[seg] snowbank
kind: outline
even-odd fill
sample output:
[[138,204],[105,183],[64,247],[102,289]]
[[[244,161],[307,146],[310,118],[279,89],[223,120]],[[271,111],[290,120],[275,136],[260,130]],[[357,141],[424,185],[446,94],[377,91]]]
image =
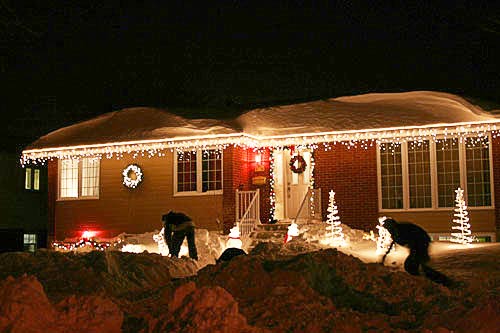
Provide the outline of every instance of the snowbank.
[[[322,243],[326,224],[301,225],[301,234],[285,245],[280,241],[257,244],[247,256],[240,256],[227,263],[213,264],[217,251],[207,249],[211,242],[222,247],[224,238],[208,237],[199,246],[201,258],[206,257],[202,263],[186,258],[171,258],[154,253],[128,253],[119,251],[68,253],[52,251],[39,251],[35,253],[0,253],[0,331],[38,332],[42,331],[65,332],[80,329],[89,332],[148,332],[171,331],[196,332],[354,332],[383,331],[408,332],[498,332],[500,319],[498,295],[500,291],[500,244],[474,244],[468,247],[445,243],[434,243],[431,248],[431,266],[446,274],[456,282],[451,290],[421,277],[410,276],[400,268],[405,252],[400,248],[388,257],[387,266],[379,265],[375,242],[363,238],[364,232],[344,227],[349,243],[337,251]],[[145,235],[127,235],[130,243],[139,242]]]

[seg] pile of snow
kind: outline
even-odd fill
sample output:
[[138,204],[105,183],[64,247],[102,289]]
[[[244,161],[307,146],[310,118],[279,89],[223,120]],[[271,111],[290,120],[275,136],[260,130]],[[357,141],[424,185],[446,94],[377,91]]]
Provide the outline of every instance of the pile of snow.
[[123,312],[118,305],[109,299],[96,296],[88,296],[80,297],[70,296],[56,304],[52,304],[47,297],[41,283],[33,276],[24,275],[16,279],[9,277],[0,282],[0,332],[67,332],[71,330],[85,332],[120,332],[123,321]]
[[[325,332],[333,331],[354,332],[370,331],[427,332],[496,332],[500,326],[500,303],[497,298],[500,291],[500,244],[475,244],[468,246],[437,242],[431,246],[431,266],[446,274],[456,282],[451,290],[421,277],[411,276],[402,270],[404,251],[389,255],[386,266],[376,263],[381,259],[376,253],[376,242],[366,239],[365,232],[344,226],[343,230],[348,240],[346,247],[333,249],[321,244],[328,224],[299,225],[299,235],[284,245],[283,240],[258,244],[245,256],[239,256],[228,262],[214,264],[215,258],[223,249],[227,237],[202,231],[197,236],[200,260],[194,261],[186,257],[174,258],[150,252],[130,253],[117,251],[68,253],[41,250],[34,253],[0,253],[0,331],[42,331],[65,332],[76,328],[89,332],[154,332],[173,331],[196,332],[222,331],[231,332]],[[139,235],[121,235],[125,243],[149,247],[153,233]],[[220,247],[216,250],[209,249],[210,243]]]

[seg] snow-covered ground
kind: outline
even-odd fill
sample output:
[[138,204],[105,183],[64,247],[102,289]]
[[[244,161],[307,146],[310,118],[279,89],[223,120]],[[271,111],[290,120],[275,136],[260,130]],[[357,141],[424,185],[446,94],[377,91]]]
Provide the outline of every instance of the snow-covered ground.
[[153,238],[157,231],[141,235],[121,234],[119,247],[142,253],[129,253],[115,250],[87,252],[84,247],[76,252],[39,250],[35,253],[0,253],[0,332],[325,332],[500,332],[500,243],[463,245],[440,242],[431,243],[431,266],[450,277],[455,284],[449,289],[421,277],[410,276],[401,267],[408,251],[400,246],[388,256],[384,266],[378,263],[382,256],[376,253],[376,243],[363,232],[343,226],[347,245],[336,250],[329,245],[324,224],[300,225],[300,235],[285,245],[280,238],[274,242],[260,243],[250,250],[246,241],[242,243],[251,254],[216,265],[215,260],[225,248],[227,237],[204,230],[197,230],[197,244],[200,260],[194,261],[186,257],[178,259],[160,255],[161,250]]

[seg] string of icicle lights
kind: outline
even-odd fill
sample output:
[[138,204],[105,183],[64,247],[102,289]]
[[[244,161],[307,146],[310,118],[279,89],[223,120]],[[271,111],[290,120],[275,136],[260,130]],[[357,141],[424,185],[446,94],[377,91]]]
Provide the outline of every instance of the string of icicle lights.
[[[460,143],[469,137],[483,138],[491,135],[493,139],[500,135],[495,122],[486,124],[477,123],[461,124],[456,126],[438,127],[427,126],[408,128],[397,128],[374,130],[319,133],[277,136],[268,136],[258,137],[245,134],[198,137],[173,140],[148,140],[129,142],[117,142],[101,144],[26,150],[22,152],[21,161],[22,166],[32,163],[37,164],[43,164],[52,159],[61,159],[90,157],[97,158],[112,158],[121,159],[126,155],[130,155],[134,158],[145,157],[165,156],[166,152],[197,150],[223,150],[231,146],[235,147],[252,148],[257,151],[263,147],[284,147],[295,146],[313,150],[318,149],[331,150],[334,145],[342,145],[350,148],[368,148],[385,143],[395,144],[405,142],[421,142],[428,140],[436,142],[448,139],[457,139]],[[480,145],[482,140],[478,140]]]

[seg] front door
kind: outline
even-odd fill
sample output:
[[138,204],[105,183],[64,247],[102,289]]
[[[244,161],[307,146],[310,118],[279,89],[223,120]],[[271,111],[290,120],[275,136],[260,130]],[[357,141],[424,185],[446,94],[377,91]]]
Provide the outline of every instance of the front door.
[[[274,174],[275,188],[275,216],[278,220],[285,219],[292,219],[296,217],[301,204],[308,190],[310,182],[311,158],[311,152],[307,151],[293,152],[287,148],[283,150],[275,150],[273,154],[275,162]],[[306,166],[302,172],[299,164],[302,159],[297,157],[297,154],[301,156]],[[289,163],[294,160],[293,168]]]

